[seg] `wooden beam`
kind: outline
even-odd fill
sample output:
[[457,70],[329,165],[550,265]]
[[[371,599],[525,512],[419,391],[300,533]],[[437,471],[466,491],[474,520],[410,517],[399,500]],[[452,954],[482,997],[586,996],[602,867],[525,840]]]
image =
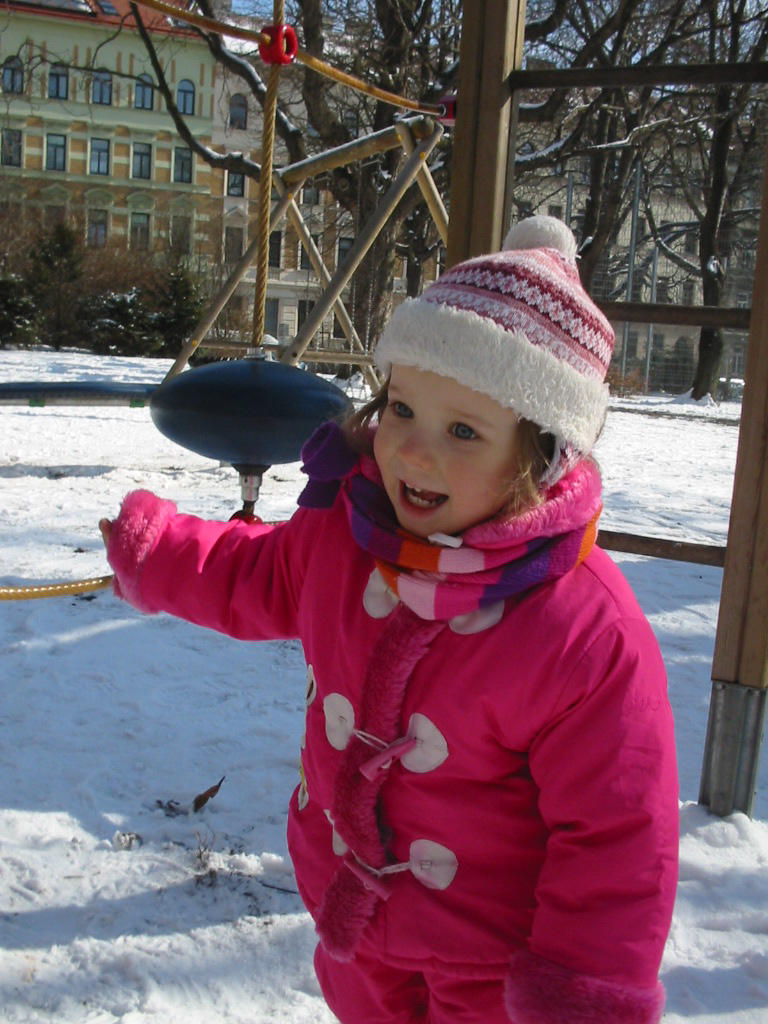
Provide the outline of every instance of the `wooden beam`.
[[763,689],[768,687],[768,468],[768,290],[764,285],[768,277],[768,159],[766,165],[763,201],[756,257],[751,324],[747,352],[744,389],[728,540],[713,665],[713,678]]
[[739,810],[751,815],[757,783],[768,695],[768,290],[764,287],[768,271],[768,160],[767,156],[753,290],[753,302],[733,495],[712,671],[712,690],[699,796],[699,801],[721,817]]
[[[383,152],[400,147],[402,143],[396,126],[390,126],[376,132],[351,141],[277,170],[282,182],[289,187],[294,187],[303,183],[306,178],[318,175]],[[422,141],[431,135],[434,127],[432,119],[421,116],[405,120],[416,140]]]
[[768,62],[733,62],[681,65],[637,65],[626,67],[542,68],[511,71],[508,79],[509,90],[538,89],[616,87],[713,84],[737,82],[768,82]]
[[750,326],[750,310],[734,307],[693,306],[625,301],[604,301],[597,299],[596,304],[612,322],[644,323],[718,327],[732,329],[748,330]]
[[525,0],[478,0],[464,5],[460,59],[457,112],[451,173],[451,208],[448,235],[448,265],[453,264],[470,256],[499,249],[507,222],[509,203],[507,175],[512,99],[507,79],[511,71],[521,67],[525,16]]
[[650,557],[723,567],[725,558],[725,547],[721,546],[673,540],[607,530],[599,528],[597,544],[605,550],[638,554]]

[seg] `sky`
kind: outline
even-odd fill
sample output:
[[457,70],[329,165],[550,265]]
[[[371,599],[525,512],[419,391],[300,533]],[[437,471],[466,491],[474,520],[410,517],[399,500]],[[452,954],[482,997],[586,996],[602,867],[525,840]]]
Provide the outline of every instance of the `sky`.
[[[307,670],[297,641],[247,645],[164,616],[144,617],[104,590],[78,597],[0,602],[0,999],[6,1024],[204,1024],[216,1019],[231,1024],[333,1024],[311,969],[314,931],[297,894],[285,842],[287,803],[296,781]],[[680,767],[681,871],[674,919],[661,970],[668,994],[665,1024],[765,1024],[768,1019],[768,764],[762,758],[755,814],[716,818],[697,802],[709,702],[711,665],[722,571],[717,568],[614,554],[657,634],[668,672]],[[0,404],[0,586],[81,579],[108,573],[97,519],[115,514],[126,491],[143,486],[177,502],[182,511],[225,519],[240,505],[236,473],[169,442],[154,426],[147,409],[108,406],[29,407]],[[604,477],[604,528],[716,544],[725,544],[740,412],[738,403],[704,404],[666,395],[614,400],[596,452]],[[0,350],[0,382],[75,380],[160,382],[169,364],[166,360],[122,359],[72,352]],[[289,517],[304,477],[293,462],[266,473],[257,511],[268,521]],[[193,798],[222,780],[218,792],[196,813]]]

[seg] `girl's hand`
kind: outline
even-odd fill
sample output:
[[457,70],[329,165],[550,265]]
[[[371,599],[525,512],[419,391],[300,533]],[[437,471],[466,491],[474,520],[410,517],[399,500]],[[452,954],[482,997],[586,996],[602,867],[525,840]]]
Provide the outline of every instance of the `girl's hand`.
[[113,526],[113,522],[103,517],[99,522],[99,527],[103,540],[105,548],[107,548],[109,543]]

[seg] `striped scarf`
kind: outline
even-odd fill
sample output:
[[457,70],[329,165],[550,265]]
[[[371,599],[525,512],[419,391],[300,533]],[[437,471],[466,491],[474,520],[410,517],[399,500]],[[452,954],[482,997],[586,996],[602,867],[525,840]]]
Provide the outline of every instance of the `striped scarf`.
[[305,507],[330,507],[340,489],[356,544],[371,554],[388,587],[421,619],[443,621],[519,595],[536,586],[559,578],[585,559],[596,541],[601,489],[599,472],[593,462],[585,459],[549,490],[543,503],[515,518],[498,517],[470,528],[459,537],[418,538],[399,527],[373,458],[354,454],[338,425],[326,424],[314,433],[303,449],[304,471],[311,477],[298,502]]

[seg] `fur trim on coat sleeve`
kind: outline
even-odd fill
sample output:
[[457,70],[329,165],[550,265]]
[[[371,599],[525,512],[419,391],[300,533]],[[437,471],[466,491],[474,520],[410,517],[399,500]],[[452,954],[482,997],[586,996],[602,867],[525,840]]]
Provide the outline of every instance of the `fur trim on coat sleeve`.
[[177,511],[174,503],[160,498],[145,490],[138,490],[128,494],[123,501],[120,512],[113,524],[107,551],[107,558],[115,573],[113,588],[116,594],[141,611],[146,612],[156,611],[143,600],[141,593],[141,570],[146,559],[154,547],[165,526]]
[[520,951],[512,957],[505,987],[505,999],[507,1012],[513,1024],[657,1024],[661,1019],[665,998],[663,986],[658,982],[652,989],[614,982],[575,972],[526,951]]

